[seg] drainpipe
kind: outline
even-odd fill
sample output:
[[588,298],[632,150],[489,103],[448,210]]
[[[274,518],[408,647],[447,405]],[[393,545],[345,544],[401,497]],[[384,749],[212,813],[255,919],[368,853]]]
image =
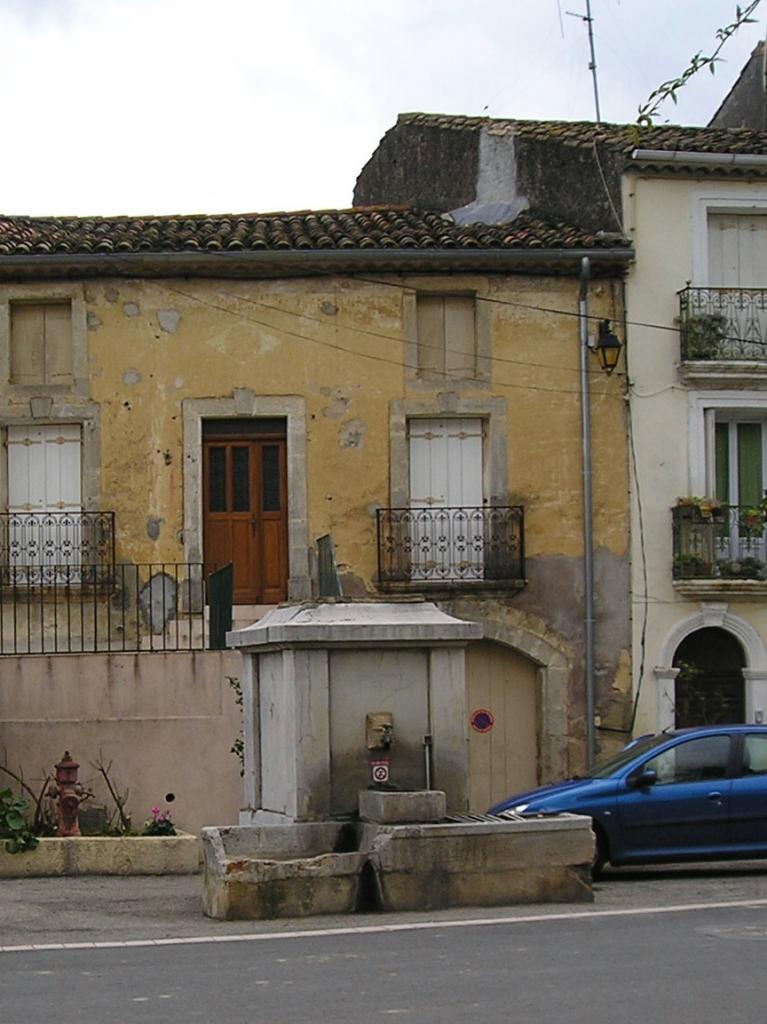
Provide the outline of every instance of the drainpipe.
[[584,613],[586,734],[588,769],[594,765],[596,753],[595,717],[594,630],[594,623],[592,499],[591,435],[590,414],[590,388],[588,370],[589,342],[588,331],[588,288],[590,272],[590,259],[584,256],[581,263],[579,307],[580,363],[580,390],[582,422],[583,519]]

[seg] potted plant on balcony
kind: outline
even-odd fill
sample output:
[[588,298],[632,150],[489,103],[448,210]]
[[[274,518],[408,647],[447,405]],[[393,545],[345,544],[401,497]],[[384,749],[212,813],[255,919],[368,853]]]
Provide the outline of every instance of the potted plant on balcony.
[[712,571],[710,563],[704,560],[701,556],[693,554],[679,554],[674,557],[672,567],[673,579],[680,579],[705,578],[710,576]]
[[723,521],[725,510],[717,498],[689,495],[678,497],[675,503],[676,515],[678,519],[688,519],[694,521],[706,521],[711,520],[715,522]]
[[706,313],[691,316],[681,322],[680,332],[681,338],[681,352],[683,360],[710,360],[720,358],[724,355],[724,346],[728,336],[728,321],[722,313]]
[[721,578],[726,579],[764,580],[767,573],[765,563],[754,557],[748,556],[738,560],[722,560],[717,563],[717,569]]
[[761,533],[764,527],[765,519],[765,510],[760,506],[745,506],[740,508],[739,515],[739,524],[741,529],[751,533]]

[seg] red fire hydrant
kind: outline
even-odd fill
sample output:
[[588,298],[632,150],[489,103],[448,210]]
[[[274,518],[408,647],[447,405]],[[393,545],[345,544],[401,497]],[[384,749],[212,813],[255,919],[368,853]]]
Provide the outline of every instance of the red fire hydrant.
[[91,796],[78,781],[77,777],[80,764],[72,759],[69,751],[65,751],[62,760],[55,765],[55,782],[50,785],[48,792],[51,797],[58,802],[57,811],[58,815],[57,836],[62,837],[73,837],[81,835],[78,817],[80,803]]

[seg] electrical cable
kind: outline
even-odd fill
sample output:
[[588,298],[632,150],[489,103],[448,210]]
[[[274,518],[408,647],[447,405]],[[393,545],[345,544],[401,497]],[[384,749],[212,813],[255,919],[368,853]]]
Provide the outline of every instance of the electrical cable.
[[[405,363],[399,360],[351,349],[325,340],[308,336],[258,319],[178,289],[166,286],[170,291],[210,308],[289,336],[325,347],[348,356],[362,358],[416,372],[420,367],[416,364]],[[526,383],[517,383],[495,380],[494,387],[557,394],[579,395],[579,388],[567,388],[547,387]],[[615,395],[603,390],[594,393],[593,396],[623,402],[622,394]],[[569,368],[557,367],[547,367],[551,369],[566,370]],[[619,378],[624,374],[617,374]],[[603,377],[603,372],[599,371]]]

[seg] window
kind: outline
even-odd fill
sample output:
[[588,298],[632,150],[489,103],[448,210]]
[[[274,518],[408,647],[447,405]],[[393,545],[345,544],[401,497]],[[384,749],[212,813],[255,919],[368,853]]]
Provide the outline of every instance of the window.
[[411,579],[482,579],[484,572],[483,461],[484,424],[480,418],[447,418],[443,419],[412,419],[408,423],[410,477],[411,539]]
[[744,412],[731,414],[717,412],[715,426],[715,451],[714,460],[716,497],[725,504],[745,506],[758,506],[764,495],[766,441],[765,434],[767,423],[763,418],[748,419]]
[[475,309],[475,299],[474,295],[434,294],[419,293],[416,299],[418,372],[465,378],[477,377],[477,351]]
[[726,735],[716,735],[683,742],[663,752],[645,763],[644,770],[657,772],[657,785],[703,781],[724,778],[727,772],[730,752],[730,737]]
[[730,213],[709,211],[707,221],[708,263],[708,286],[713,287],[736,288],[759,288],[767,286],[767,215],[758,213]]
[[4,563],[15,571],[16,582],[51,582],[56,578],[78,582],[83,551],[92,540],[85,535],[81,499],[81,426],[70,423],[7,427],[8,467],[8,499],[7,530],[2,539],[6,549]]
[[767,774],[767,736],[760,734],[752,734],[744,737],[743,771],[744,775]]
[[73,377],[72,320],[71,301],[42,303],[32,302],[10,302],[10,383],[23,385],[71,385]]
[[749,418],[746,409],[735,413],[717,412],[714,427],[714,494],[722,504],[732,507],[732,511],[715,530],[716,559],[741,561],[747,559],[763,563],[767,557],[764,517],[761,506],[767,475],[765,461],[767,454],[767,420],[760,417]]

